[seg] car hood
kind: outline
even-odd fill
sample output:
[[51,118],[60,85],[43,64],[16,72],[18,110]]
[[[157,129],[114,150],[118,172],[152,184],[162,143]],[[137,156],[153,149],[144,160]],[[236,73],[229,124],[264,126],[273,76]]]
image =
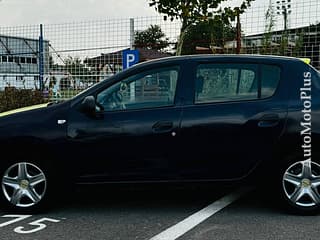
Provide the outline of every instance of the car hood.
[[60,125],[56,122],[60,119],[67,121],[68,115],[68,110],[70,106],[70,102],[66,101],[58,104],[52,104],[48,103],[35,105],[6,112],[0,114],[0,139],[4,140],[10,138],[16,138],[31,137],[41,139],[45,139],[49,137],[56,138],[63,136],[65,136],[66,132],[67,124]]
[[43,103],[45,104],[39,104],[25,107],[12,110],[0,113],[0,117],[2,117],[17,113],[24,112],[37,109],[44,108],[48,106],[48,103]]

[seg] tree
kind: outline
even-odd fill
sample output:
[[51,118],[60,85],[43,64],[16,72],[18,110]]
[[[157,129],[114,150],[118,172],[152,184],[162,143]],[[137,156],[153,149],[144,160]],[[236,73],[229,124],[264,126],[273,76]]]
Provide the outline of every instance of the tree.
[[236,34],[236,28],[230,24],[226,24],[219,18],[214,18],[207,21],[202,21],[198,23],[193,24],[187,29],[185,33],[185,37],[181,49],[181,55],[191,54],[195,53],[196,46],[210,48],[214,51],[214,47],[224,48],[225,41],[235,40]]
[[160,13],[164,14],[165,21],[169,17],[171,21],[175,19],[179,19],[182,23],[177,49],[177,54],[180,55],[181,53],[184,38],[186,32],[190,26],[195,23],[212,18],[214,15],[220,17],[222,21],[226,23],[230,23],[230,21],[234,21],[236,17],[245,11],[250,5],[253,0],[243,0],[242,4],[238,7],[233,8],[229,7],[219,8],[220,4],[227,1],[227,0],[166,0],[149,0],[149,5],[154,8]]
[[265,29],[263,41],[263,45],[261,53],[264,54],[271,54],[273,53],[272,48],[272,38],[274,27],[276,23],[274,10],[272,5],[270,1],[270,3],[268,9],[266,12],[265,17],[265,21],[266,21],[265,25]]
[[304,44],[304,37],[305,33],[303,29],[301,32],[297,34],[297,36],[295,40],[295,44],[293,49],[292,56],[299,57],[303,56],[303,52],[302,51]]
[[76,57],[69,56],[65,59],[64,60],[64,64],[65,64],[62,69],[63,70],[67,72],[69,76],[63,80],[61,84],[64,88],[68,88],[72,85],[76,86],[75,85],[77,79],[83,82],[87,82],[90,77],[91,73],[89,69],[85,66],[80,58]]
[[64,67],[67,72],[76,77],[82,79],[87,77],[90,73],[89,69],[83,64],[81,59],[77,57],[68,56],[64,61],[65,65],[65,67]]
[[165,33],[163,33],[159,25],[149,25],[151,26],[147,29],[143,31],[136,31],[135,34],[135,38],[134,43],[135,47],[142,48],[159,50],[163,50],[165,48],[169,46],[168,38],[165,37]]

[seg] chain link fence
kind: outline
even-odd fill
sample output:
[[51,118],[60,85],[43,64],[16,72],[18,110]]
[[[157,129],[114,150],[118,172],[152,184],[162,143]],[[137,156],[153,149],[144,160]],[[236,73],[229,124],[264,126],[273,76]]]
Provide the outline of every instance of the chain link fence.
[[[124,50],[135,49],[139,51],[140,62],[175,55],[180,34],[181,23],[177,20],[173,21],[166,20],[160,17],[143,17],[123,19],[113,19],[57,24],[10,27],[0,26],[0,92],[8,88],[41,90],[45,97],[52,99],[67,99],[94,84],[118,72],[123,70],[122,54]],[[213,19],[197,22],[187,28],[180,53],[184,54],[225,54],[230,53],[253,54],[268,54],[310,58],[313,66],[320,69],[320,2],[312,0],[300,2],[292,0],[281,0],[272,2],[249,9],[240,16],[240,26],[235,21],[229,24]]]

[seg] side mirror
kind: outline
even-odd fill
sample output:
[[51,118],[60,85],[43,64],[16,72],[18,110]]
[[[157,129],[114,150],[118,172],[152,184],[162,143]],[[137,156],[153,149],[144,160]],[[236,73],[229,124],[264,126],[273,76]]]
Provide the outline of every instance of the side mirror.
[[90,115],[95,113],[96,109],[96,105],[94,96],[89,96],[85,97],[80,106],[81,113],[82,112],[87,114],[91,114]]

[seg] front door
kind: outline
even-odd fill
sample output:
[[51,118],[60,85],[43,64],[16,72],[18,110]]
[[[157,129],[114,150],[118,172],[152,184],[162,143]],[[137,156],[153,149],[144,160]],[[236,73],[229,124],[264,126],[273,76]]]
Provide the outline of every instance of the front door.
[[152,69],[126,77],[110,86],[99,90],[95,95],[97,107],[96,115],[86,115],[76,110],[70,117],[68,133],[71,145],[81,152],[81,170],[80,175],[83,179],[95,181],[118,181],[164,180],[173,178],[174,174],[173,150],[176,144],[176,135],[179,130],[181,107],[175,106],[176,91],[179,75],[179,66]]

